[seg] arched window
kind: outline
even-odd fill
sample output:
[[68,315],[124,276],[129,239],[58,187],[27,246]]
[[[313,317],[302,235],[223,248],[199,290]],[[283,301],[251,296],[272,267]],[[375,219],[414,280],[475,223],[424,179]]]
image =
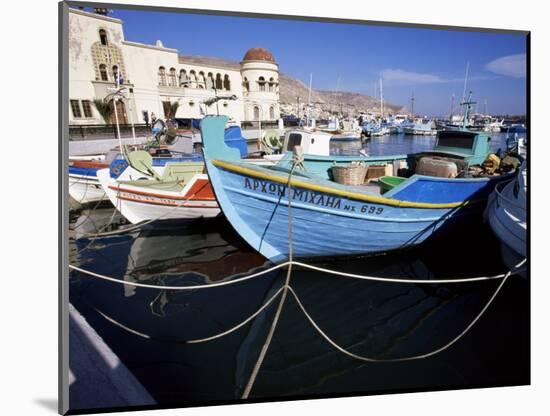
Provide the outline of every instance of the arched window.
[[202,71],[200,72],[199,73],[198,84],[198,88],[204,89],[206,86],[206,80],[205,75],[203,71]]
[[191,70],[190,73],[190,83],[189,83],[191,88],[196,88],[197,86],[197,76],[195,71],[193,70]]
[[243,86],[244,92],[248,93],[250,89],[250,85],[248,79],[245,77],[244,76],[243,82]]
[[172,86],[177,86],[177,82],[176,69],[174,68],[170,68],[169,75],[169,85]]
[[224,89],[229,91],[231,88],[230,84],[230,80],[229,75],[226,74],[224,77],[223,83],[223,87]]
[[254,115],[254,120],[260,120],[260,110],[259,106],[254,106],[253,113],[254,111],[253,117]]
[[188,87],[187,82],[188,81],[187,74],[185,69],[181,69],[179,75],[179,85],[184,87]]
[[99,36],[101,44],[106,46],[107,44],[108,46],[107,34],[105,30],[104,29],[100,29],[99,32]]
[[272,76],[269,80],[269,91],[271,92],[275,92],[275,81],[273,77]]
[[215,84],[214,79],[213,73],[208,73],[207,77],[207,81],[206,85],[207,89],[213,89]]
[[108,77],[107,68],[105,64],[100,64],[99,67],[100,77],[102,81],[108,81]]
[[222,79],[221,74],[217,73],[216,76],[215,85],[217,90],[221,90],[223,87],[223,83]]
[[114,82],[116,83],[117,81],[119,69],[117,65],[113,65],[112,68],[112,74]]
[[158,82],[159,86],[166,86],[167,84],[166,75],[166,71],[164,67],[162,65],[160,68],[159,66],[158,77]]
[[275,120],[275,110],[274,106],[271,106],[269,110],[269,119],[271,120]]
[[263,77],[259,77],[258,81],[259,87],[259,91],[265,91],[266,89],[266,85],[265,78]]

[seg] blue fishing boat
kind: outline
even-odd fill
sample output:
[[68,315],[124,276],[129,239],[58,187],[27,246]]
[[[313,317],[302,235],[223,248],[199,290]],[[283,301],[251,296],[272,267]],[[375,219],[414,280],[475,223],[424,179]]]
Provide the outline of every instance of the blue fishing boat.
[[[454,224],[460,224],[472,218],[480,218],[488,196],[497,183],[510,177],[508,174],[472,177],[477,170],[470,164],[484,159],[488,152],[488,136],[471,132],[456,132],[456,137],[444,136],[437,152],[417,155],[404,155],[386,159],[392,161],[407,161],[411,174],[396,181],[386,181],[384,187],[374,181],[366,185],[345,185],[331,181],[329,171],[335,162],[345,163],[346,157],[306,156],[294,167],[289,166],[289,154],[275,167],[254,166],[241,160],[237,151],[223,144],[223,129],[226,117],[206,117],[201,124],[204,147],[204,156],[210,181],[221,209],[236,231],[254,248],[273,262],[287,261],[289,250],[289,199],[291,204],[293,258],[310,258],[357,255],[394,250],[419,244],[436,233]],[[367,164],[380,164],[383,158],[361,158]],[[441,176],[437,177],[419,173],[432,171]],[[475,153],[485,148],[487,153],[481,156]],[[463,177],[456,177],[458,166]]]

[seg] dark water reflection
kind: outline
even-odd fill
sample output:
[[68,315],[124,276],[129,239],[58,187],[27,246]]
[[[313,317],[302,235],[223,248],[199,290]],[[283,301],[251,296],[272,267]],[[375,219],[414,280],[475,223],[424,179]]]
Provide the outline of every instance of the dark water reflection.
[[[284,279],[284,271],[276,271],[262,277],[223,288],[187,291],[154,290],[124,286],[72,273],[70,281],[70,300],[159,403],[174,405],[207,400],[239,399],[270,326],[275,307],[270,307],[252,322],[229,336],[204,344],[185,344],[185,340],[209,336],[228,329],[253,313],[280,288]],[[461,341],[437,356],[412,362],[367,364],[348,357],[335,350],[319,336],[298,309],[293,299],[288,298],[275,336],[251,394],[252,398],[440,388],[524,384],[529,383],[529,282],[513,275],[484,316]],[[356,280],[301,270],[293,272],[291,284],[310,314],[330,337],[356,354],[380,358],[399,357],[426,353],[445,344],[463,330],[483,307],[498,285],[498,281],[445,285],[391,284]],[[149,225],[131,234],[89,240],[85,235],[110,222],[113,210],[105,205],[91,213],[83,211],[72,216],[71,263],[127,281],[167,285],[187,285],[230,279],[269,267],[266,260],[246,245],[223,218],[191,222],[165,221]],[[484,224],[474,229],[403,252],[325,263],[328,268],[378,276],[432,279],[498,274],[505,270],[496,239]],[[372,139],[367,146],[371,155],[389,145],[395,153],[407,152],[407,145],[417,151],[433,138],[390,137]],[[125,221],[115,214],[114,228]]]

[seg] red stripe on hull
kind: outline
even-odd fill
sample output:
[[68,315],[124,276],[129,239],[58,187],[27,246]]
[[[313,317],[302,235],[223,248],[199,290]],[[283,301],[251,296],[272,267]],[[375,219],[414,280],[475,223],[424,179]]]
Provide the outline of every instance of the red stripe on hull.
[[179,201],[216,201],[209,180],[205,179],[198,179],[184,196],[171,196],[155,193],[123,188],[119,186],[109,186],[110,189],[116,192],[125,192],[131,194],[174,200]]
[[[166,201],[164,202],[161,201],[145,200],[122,196],[118,196],[118,199],[132,202],[164,206],[174,207],[176,206],[184,208],[204,208],[209,209],[213,208],[218,209],[220,208],[216,205],[208,204],[210,205],[203,205],[187,204],[179,202],[170,203]],[[191,200],[197,202],[204,202],[208,203],[212,201],[196,200]]]

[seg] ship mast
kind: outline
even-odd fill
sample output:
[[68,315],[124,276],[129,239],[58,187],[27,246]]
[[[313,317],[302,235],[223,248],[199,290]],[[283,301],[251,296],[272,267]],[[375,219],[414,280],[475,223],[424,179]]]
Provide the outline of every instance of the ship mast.
[[477,103],[472,101],[472,91],[470,91],[469,94],[468,100],[461,103],[461,105],[464,105],[464,114],[463,125],[463,129],[466,129],[467,124],[469,116],[469,112],[471,109],[471,105]]

